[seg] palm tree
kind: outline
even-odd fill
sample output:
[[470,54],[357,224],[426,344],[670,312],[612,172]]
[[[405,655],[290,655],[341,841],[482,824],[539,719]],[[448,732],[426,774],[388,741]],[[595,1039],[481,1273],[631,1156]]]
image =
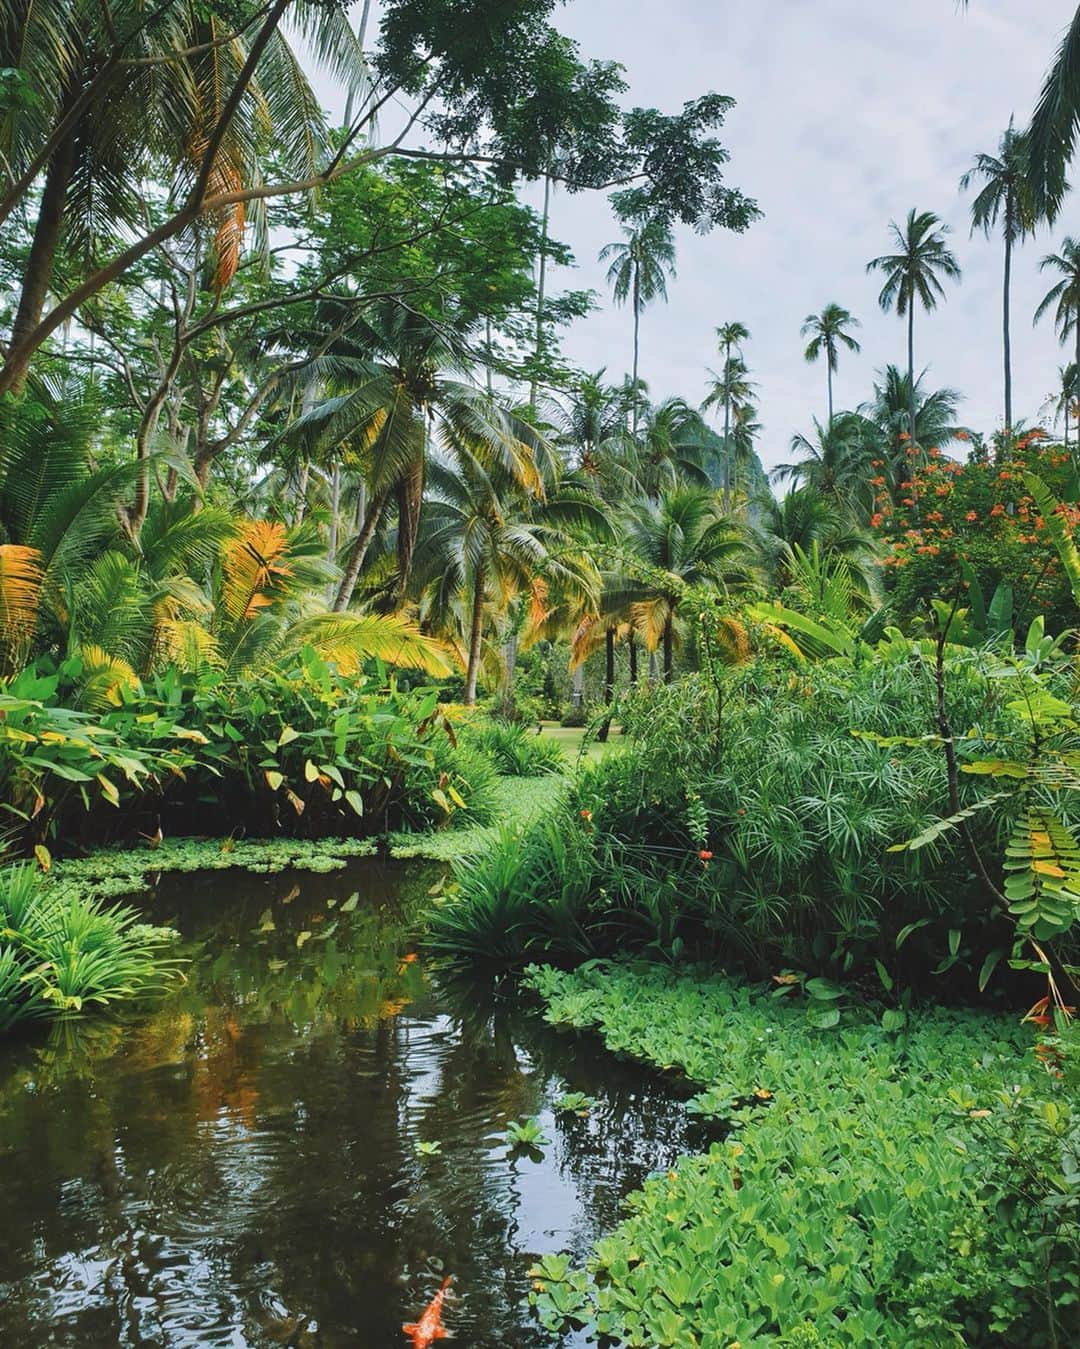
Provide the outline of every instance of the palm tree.
[[[727,354],[720,374],[709,370],[711,386],[701,406],[702,413],[719,404],[724,407],[724,456],[722,486],[725,512],[730,509],[731,484],[731,469],[734,456],[731,433],[731,421],[734,408],[743,402],[748,402],[755,387],[754,383],[749,379],[747,367],[740,356]],[[722,347],[729,350],[732,343],[724,336],[736,329],[746,330],[736,324],[719,330]]]
[[884,454],[894,485],[902,485],[910,475],[905,449],[910,433],[910,411],[913,400],[915,405],[916,443],[930,447],[942,447],[966,432],[957,421],[957,411],[961,396],[955,389],[945,388],[924,392],[925,370],[916,380],[912,391],[907,376],[897,366],[889,364],[875,382],[873,398],[859,407],[859,413],[871,421],[882,436]]
[[843,558],[864,587],[869,589],[874,564],[875,542],[871,534],[847,520],[836,508],[835,502],[810,485],[794,487],[779,500],[771,497],[762,503],[760,518],[754,533],[764,568],[776,589],[781,590],[791,584],[796,574],[796,560],[800,553],[807,556],[817,549],[826,555]]
[[452,466],[434,459],[429,467],[429,497],[417,560],[417,574],[429,582],[425,608],[430,616],[447,616],[463,601],[467,656],[464,702],[475,704],[482,647],[485,607],[491,599],[503,611],[516,595],[533,590],[538,578],[543,577],[543,590],[550,586],[578,593],[579,601],[595,603],[600,579],[574,535],[583,528],[604,532],[606,525],[602,512],[583,492],[558,487],[543,498],[527,496],[511,475],[497,465],[487,465],[463,447]]
[[792,463],[779,465],[772,474],[778,480],[788,479],[811,488],[821,496],[831,500],[847,520],[861,523],[868,519],[873,507],[872,462],[881,450],[880,436],[875,425],[859,413],[841,413],[826,427],[814,418],[814,434],[812,438],[796,432],[791,441],[791,450],[801,457]]
[[[670,228],[665,222],[651,220],[622,226],[625,239],[606,245],[599,254],[599,261],[612,259],[606,278],[612,287],[614,303],[621,305],[630,299],[633,316],[633,352],[632,387],[637,389],[639,365],[639,327],[641,315],[648,304],[657,299],[667,300],[667,278],[675,276],[675,248]],[[633,430],[637,428],[637,409],[635,405],[633,412]]]
[[833,376],[838,367],[839,346],[844,346],[849,351],[856,353],[861,351],[860,343],[845,329],[860,326],[859,320],[853,317],[848,310],[837,304],[831,302],[818,314],[807,315],[800,334],[811,339],[804,352],[807,363],[814,363],[823,353],[826,357],[828,400],[828,418],[831,423],[833,417]]
[[333,608],[342,613],[350,603],[372,539],[391,507],[396,505],[398,566],[394,598],[399,605],[407,590],[421,517],[426,469],[434,449],[440,447],[452,457],[463,447],[483,458],[499,461],[524,486],[537,489],[550,449],[529,424],[462,378],[471,367],[453,333],[398,305],[390,305],[354,327],[349,340],[316,367],[327,388],[341,390],[320,401],[290,427],[287,436],[314,436],[324,449],[347,445],[364,460],[366,487],[365,513],[348,551]]
[[[1054,425],[1060,417],[1064,417],[1064,447],[1069,448],[1069,428],[1070,416],[1080,397],[1080,367],[1075,363],[1069,363],[1058,368],[1059,386],[1058,391],[1048,399],[1044,407],[1052,406],[1054,413]],[[1080,440],[1080,431],[1077,438]]]
[[1034,321],[1038,322],[1053,306],[1055,311],[1055,322],[1060,340],[1063,344],[1071,334],[1075,340],[1075,364],[1080,368],[1080,242],[1068,236],[1063,240],[1059,253],[1046,255],[1040,262],[1040,271],[1056,271],[1061,278],[1046,294],[1035,311]]
[[[741,352],[742,343],[749,340],[751,335],[749,329],[736,319],[716,328],[718,347],[724,358],[722,376],[709,371],[713,381],[712,388],[703,405],[703,410],[719,401],[723,402],[725,414],[724,431],[725,462],[724,477],[725,511],[730,503],[729,461],[729,445],[731,410],[733,401],[749,396],[749,384],[741,394],[733,387],[729,389],[723,386],[736,381],[737,371],[733,368],[729,370],[735,352]],[[746,365],[740,361],[744,379],[747,373]]]
[[747,548],[743,534],[719,508],[712,490],[690,486],[678,486],[666,491],[657,500],[641,499],[629,505],[624,522],[625,553],[621,565],[627,581],[621,596],[610,590],[606,601],[614,611],[628,603],[635,625],[642,633],[646,647],[652,652],[662,646],[664,679],[671,681],[675,635],[679,609],[688,586],[708,583],[721,585],[744,579]]
[[926,312],[932,312],[945,294],[941,278],[959,281],[961,274],[960,266],[944,240],[949,228],[932,212],[917,212],[913,209],[909,212],[903,229],[892,221],[891,228],[898,252],[877,257],[867,264],[867,272],[879,271],[885,275],[885,281],[879,296],[879,304],[885,312],[894,308],[901,318],[907,317],[909,420],[910,447],[914,455],[918,444],[916,433],[914,354],[914,315],[917,301]]
[[1026,136],[1029,146],[1028,175],[1033,204],[1037,212],[1052,223],[1057,216],[1068,187],[1065,175],[1075,147],[1077,131],[1080,126],[1080,8],[1078,8],[1063,39],[1053,64],[1046,78]]
[[978,179],[985,183],[972,202],[972,234],[980,228],[988,239],[1000,218],[1004,243],[1003,307],[1003,341],[1005,432],[1009,436],[1013,424],[1010,321],[1010,303],[1012,254],[1014,245],[1034,230],[1036,219],[1027,173],[1027,143],[1011,122],[1001,138],[997,155],[981,154],[976,156],[973,166],[960,180],[961,190],[967,191]]

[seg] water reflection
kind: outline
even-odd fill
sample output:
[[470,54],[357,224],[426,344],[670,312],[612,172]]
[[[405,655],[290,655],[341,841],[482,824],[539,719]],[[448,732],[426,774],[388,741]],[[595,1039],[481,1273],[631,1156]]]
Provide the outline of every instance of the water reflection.
[[[439,990],[411,951],[410,914],[429,881],[422,873],[366,862],[327,877],[244,878],[223,874],[163,879],[154,898],[155,915],[181,929],[192,961],[186,982],[163,1006],[130,1023],[70,1023],[0,1054],[0,1342],[13,1345],[128,1346],[402,1346],[401,1322],[416,1319],[446,1271],[455,1277],[445,1320],[463,1347],[551,1345],[522,1308],[530,1259],[539,1252],[570,1248],[579,1254],[615,1219],[624,1194],[695,1143],[678,1102],[586,1044],[558,1037],[476,989]],[[552,1143],[540,1163],[506,1157],[506,1122],[538,1114]],[[551,1104],[565,1090],[586,1091],[598,1100],[588,1118],[553,1111]],[[419,1140],[441,1144],[437,1155],[418,1155]]]

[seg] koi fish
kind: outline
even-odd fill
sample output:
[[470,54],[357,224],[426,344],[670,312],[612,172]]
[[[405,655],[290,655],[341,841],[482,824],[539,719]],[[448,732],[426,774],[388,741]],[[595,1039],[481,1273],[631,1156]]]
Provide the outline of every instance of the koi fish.
[[452,1280],[449,1275],[444,1281],[418,1322],[403,1324],[402,1329],[405,1335],[412,1338],[414,1349],[429,1349],[436,1340],[448,1337],[448,1332],[442,1324],[441,1316],[443,1303]]

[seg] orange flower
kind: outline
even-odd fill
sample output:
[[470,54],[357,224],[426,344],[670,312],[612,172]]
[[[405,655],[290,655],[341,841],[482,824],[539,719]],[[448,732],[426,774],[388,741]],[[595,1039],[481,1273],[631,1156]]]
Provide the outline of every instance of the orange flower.
[[979,518],[977,512],[973,510],[969,510],[964,517],[968,521],[975,521]]
[[1001,503],[997,503],[992,508],[990,513],[992,517],[999,517],[1005,513],[1005,507]]

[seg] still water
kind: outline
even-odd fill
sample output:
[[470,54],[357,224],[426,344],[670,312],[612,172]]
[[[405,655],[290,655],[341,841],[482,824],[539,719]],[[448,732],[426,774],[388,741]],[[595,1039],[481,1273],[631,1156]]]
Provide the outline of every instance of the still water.
[[[529,1263],[539,1253],[568,1250],[579,1256],[617,1219],[626,1192],[700,1142],[676,1098],[586,1042],[554,1035],[539,1019],[501,1004],[480,987],[441,987],[412,951],[409,919],[432,873],[367,861],[328,876],[212,874],[163,877],[149,899],[154,916],[182,931],[187,980],[165,1002],[136,1019],[71,1023],[0,1049],[0,1345],[92,1349],[284,1345],[386,1349],[407,1344],[400,1324],[416,1319],[446,1273],[455,1278],[444,1318],[460,1349],[525,1349],[586,1343],[581,1336],[552,1340],[523,1309]],[[539,1160],[507,1154],[506,1124],[538,1115],[551,1142]],[[564,1091],[588,1092],[598,1102],[585,1118],[553,1108]],[[434,1156],[419,1153],[419,1142],[439,1144]]]

